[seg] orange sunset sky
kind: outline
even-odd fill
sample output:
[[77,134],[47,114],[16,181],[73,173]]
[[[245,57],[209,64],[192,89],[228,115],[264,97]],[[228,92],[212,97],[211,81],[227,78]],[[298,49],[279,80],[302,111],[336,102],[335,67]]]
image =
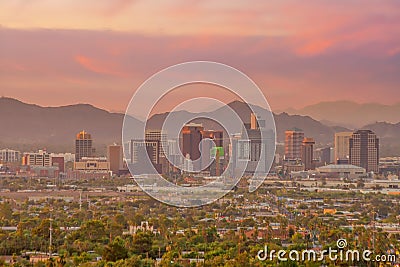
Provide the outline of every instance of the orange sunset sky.
[[168,66],[186,61],[199,60],[217,61],[233,66],[250,76],[263,90],[273,110],[281,110],[291,107],[297,108],[322,101],[347,100],[393,104],[400,101],[400,1],[367,1],[363,0],[331,1],[310,1],[270,0],[266,1],[216,0],[195,1],[191,0],[150,1],[140,0],[31,0],[0,1],[0,94],[43,106],[54,106],[78,103],[89,103],[108,110],[124,111],[135,89],[151,75]]

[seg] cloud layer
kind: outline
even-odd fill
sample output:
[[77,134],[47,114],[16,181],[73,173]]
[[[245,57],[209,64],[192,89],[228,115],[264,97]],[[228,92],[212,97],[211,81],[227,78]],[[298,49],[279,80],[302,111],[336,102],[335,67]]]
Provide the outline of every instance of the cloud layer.
[[87,102],[112,110],[124,110],[134,90],[150,75],[169,65],[192,60],[206,60],[217,61],[231,65],[246,73],[263,89],[273,109],[282,109],[288,107],[300,107],[323,100],[352,99],[357,102],[373,102],[392,103],[400,99],[400,10],[399,1],[348,1],[344,2],[330,1],[214,1],[172,1],[159,5],[153,5],[148,1],[131,0],[111,1],[42,1],[9,1],[0,4],[0,15],[3,25],[0,29],[0,93],[44,105],[57,105],[81,102]]

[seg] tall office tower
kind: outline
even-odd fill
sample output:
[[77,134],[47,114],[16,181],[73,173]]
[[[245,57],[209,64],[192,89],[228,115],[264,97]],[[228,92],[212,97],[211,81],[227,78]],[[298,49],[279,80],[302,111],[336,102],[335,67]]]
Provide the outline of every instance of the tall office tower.
[[[261,118],[252,112],[250,120],[251,120],[250,124],[244,124],[244,127],[242,131],[241,139],[236,142],[237,149],[236,153],[238,161],[248,160],[245,172],[254,174],[255,173],[266,175],[269,170],[267,169],[268,163],[274,161],[268,156],[273,154],[267,152],[275,149],[275,141],[272,137],[274,136],[272,130],[266,130],[265,120],[259,119]],[[245,134],[246,132],[248,140],[244,140]],[[264,154],[264,159],[262,162],[262,151]]]
[[261,120],[260,116],[254,113],[251,113],[250,124],[250,129],[254,130],[262,128],[265,128],[265,120]]
[[0,151],[0,163],[17,162],[20,160],[20,152],[18,151],[13,150],[9,149],[3,149],[1,150]]
[[250,118],[250,129],[258,129],[259,127],[259,125],[257,119],[257,115],[253,113],[251,113]]
[[208,138],[214,141],[216,147],[223,147],[223,131],[213,130],[203,130],[202,132],[201,130],[202,139]]
[[145,135],[145,141],[155,141],[159,143],[158,147],[159,151],[158,150],[159,156],[160,157],[165,157],[165,156],[168,152],[168,147],[167,136],[166,134],[161,132],[161,130],[146,130]]
[[359,130],[353,133],[349,141],[349,154],[350,164],[365,168],[369,172],[379,172],[379,140],[374,132],[370,130]]
[[163,158],[162,166],[163,172],[164,173],[172,174],[173,173],[179,173],[184,163],[179,146],[179,139],[177,138],[175,139],[168,139],[167,142],[167,148],[165,151],[167,157]]
[[161,168],[161,173],[165,174],[170,172],[170,163],[166,157],[168,153],[168,147],[167,134],[161,132],[163,131],[159,130],[146,130],[145,135],[145,141],[148,142],[158,142],[156,154],[157,152],[158,154],[158,163],[157,168]]
[[94,153],[93,142],[92,138],[90,134],[84,131],[80,131],[76,136],[75,145],[75,161],[78,162],[84,157],[93,157]]
[[352,136],[353,132],[337,132],[339,133],[335,133],[334,147],[334,151],[335,163],[338,164],[348,164],[349,162],[349,141]]
[[[229,164],[228,166],[229,172],[232,177],[234,177],[236,173],[237,173],[241,163],[243,164],[248,160],[249,156],[249,141],[247,140],[241,140],[241,133],[237,133],[230,136],[231,141],[228,147],[228,155],[229,159],[228,160]],[[248,145],[239,145],[239,142],[243,142],[243,141]]]
[[[201,147],[201,170],[209,169],[212,176],[218,176],[221,174],[224,167],[224,160],[223,137],[223,131],[209,130],[204,130],[200,133],[202,134],[202,139],[208,139],[213,140],[210,142],[203,141]],[[212,147],[212,141],[215,144],[215,148]],[[210,164],[209,168],[206,167]]]
[[294,160],[301,159],[301,150],[302,144],[304,137],[304,133],[301,129],[295,128],[294,129],[285,131],[285,160]]
[[200,158],[201,154],[200,155],[199,145],[202,139],[202,132],[204,129],[202,125],[202,124],[189,123],[184,126],[182,130],[182,148],[181,146],[182,153],[184,157],[186,157],[187,153],[192,161],[196,160]]
[[190,158],[189,154],[188,153],[184,159],[183,164],[183,170],[187,171],[188,172],[193,172],[194,168],[193,167],[193,163],[191,159]]
[[107,149],[107,158],[110,164],[110,169],[113,173],[118,174],[120,170],[124,169],[123,168],[123,154],[122,147],[121,145],[113,144],[114,145],[109,145]]
[[[159,141],[134,140],[130,140],[131,161],[130,166],[132,166],[131,171],[133,170],[135,174],[154,174],[154,169],[159,173],[162,172],[159,155]],[[149,164],[148,158],[149,159],[154,168],[152,168]]]
[[329,147],[327,147],[319,150],[319,152],[320,164],[325,165],[327,165],[333,162],[334,161],[333,158],[334,158],[332,154],[333,154],[333,148]]
[[315,142],[313,138],[304,138],[302,144],[301,151],[302,156],[301,158],[304,165],[306,171],[315,169],[314,162],[313,163],[314,148]]
[[146,154],[141,154],[142,152],[147,154],[150,160],[153,164],[158,164],[159,162],[159,152],[158,154],[159,149],[158,147],[159,143],[156,141],[135,140],[131,140],[131,163],[136,163],[143,162],[143,156]]

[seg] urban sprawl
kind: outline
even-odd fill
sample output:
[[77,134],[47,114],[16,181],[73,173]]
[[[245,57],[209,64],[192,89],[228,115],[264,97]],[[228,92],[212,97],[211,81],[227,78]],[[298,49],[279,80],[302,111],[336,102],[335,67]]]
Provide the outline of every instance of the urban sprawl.
[[[197,122],[184,125],[179,138],[170,141],[161,130],[147,130],[144,139],[133,139],[127,144],[109,144],[106,156],[95,152],[95,132],[80,131],[75,138],[75,153],[57,153],[43,149],[35,152],[19,151],[8,148],[0,148],[0,266],[278,266],[394,266],[399,264],[400,242],[400,153],[395,157],[379,157],[379,136],[369,129],[334,133],[331,146],[318,145],[312,136],[306,136],[301,128],[286,129],[284,143],[277,143],[271,166],[265,173],[265,180],[256,192],[250,193],[248,181],[255,173],[262,149],[274,151],[274,139],[262,140],[263,127],[259,125],[257,116],[252,113],[250,123],[244,125],[242,133],[229,136],[222,130],[207,129]],[[171,182],[184,187],[195,187],[210,183],[222,175],[234,174],[241,159],[247,162],[243,177],[229,193],[212,204],[194,208],[179,208],[163,204],[149,197],[135,182],[130,170],[141,171],[143,151],[147,154],[155,170]],[[328,248],[345,252],[349,250],[371,251],[370,260],[334,258],[322,255],[321,260],[311,258],[282,260],[279,256],[260,258],[260,250],[265,254],[266,247],[269,251],[314,251],[317,258]],[[211,139],[214,143],[200,142],[204,139]],[[177,164],[171,164],[168,159],[176,159]],[[185,155],[180,162],[179,155]],[[194,173],[198,167],[203,170]]]

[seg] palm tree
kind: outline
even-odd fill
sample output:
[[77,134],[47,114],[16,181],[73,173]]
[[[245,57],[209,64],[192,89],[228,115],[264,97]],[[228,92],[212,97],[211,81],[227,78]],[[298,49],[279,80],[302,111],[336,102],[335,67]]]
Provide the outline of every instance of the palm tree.
[[58,266],[56,264],[56,262],[54,258],[49,258],[46,263],[46,267],[54,267]]
[[65,253],[61,255],[60,256],[57,260],[58,267],[62,267],[65,266],[66,262],[66,253]]

